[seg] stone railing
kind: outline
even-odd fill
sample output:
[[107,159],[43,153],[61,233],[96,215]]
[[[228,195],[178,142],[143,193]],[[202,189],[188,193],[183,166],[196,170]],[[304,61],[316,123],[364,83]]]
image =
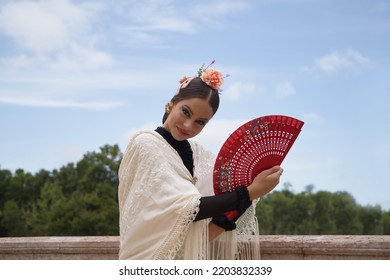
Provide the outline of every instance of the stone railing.
[[[366,260],[378,259],[379,260],[385,260],[390,259],[390,236],[377,235],[373,236],[348,236],[344,235],[306,236],[260,235],[262,258],[270,260],[305,260],[303,259],[327,260],[331,259],[336,260],[344,259],[357,260],[361,259]],[[118,253],[119,240],[117,236],[88,236],[84,237],[31,237],[9,238],[0,238],[0,259],[7,260],[88,260],[113,260],[117,259]]]

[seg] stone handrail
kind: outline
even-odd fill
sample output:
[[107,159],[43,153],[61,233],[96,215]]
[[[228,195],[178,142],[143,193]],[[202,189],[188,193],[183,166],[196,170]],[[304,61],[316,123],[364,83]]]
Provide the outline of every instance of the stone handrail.
[[[303,259],[327,260],[331,259],[336,260],[346,259],[355,260],[370,260],[374,259],[385,260],[390,259],[390,236],[380,235],[372,235],[368,236],[356,235],[325,235],[321,236],[295,235],[259,235],[261,243],[261,254],[263,259],[270,260],[305,260]],[[95,236],[73,237],[24,237],[0,238],[0,259],[5,260],[114,260],[118,258],[119,238],[116,236]]]

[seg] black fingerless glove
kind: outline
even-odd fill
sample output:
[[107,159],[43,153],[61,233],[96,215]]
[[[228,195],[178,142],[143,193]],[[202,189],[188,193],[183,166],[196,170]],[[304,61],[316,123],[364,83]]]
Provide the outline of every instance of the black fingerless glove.
[[235,229],[236,229],[236,225],[235,221],[232,221],[227,218],[225,214],[220,214],[222,215],[214,216],[211,221],[211,222],[222,228],[226,231],[231,231]]
[[[235,190],[237,193],[238,200],[237,205],[237,209],[240,213],[240,216],[251,206],[252,202],[249,197],[249,193],[247,189],[247,187],[242,186],[235,189]],[[237,217],[236,221],[238,219]]]
[[235,209],[227,212],[224,214],[213,216],[211,222],[225,229],[225,231],[230,231],[236,229],[236,223],[235,223],[244,212],[250,207],[252,203],[249,198],[249,194],[247,188],[243,186],[237,188],[233,191],[236,193],[237,197],[237,201]]

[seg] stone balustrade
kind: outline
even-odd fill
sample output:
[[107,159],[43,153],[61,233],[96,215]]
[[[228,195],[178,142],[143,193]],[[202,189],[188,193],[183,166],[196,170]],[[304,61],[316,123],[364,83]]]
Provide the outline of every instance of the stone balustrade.
[[[261,253],[263,259],[272,260],[302,260],[306,259],[325,260],[339,260],[343,259],[358,260],[371,260],[375,259],[382,260],[386,260],[390,259],[390,236],[378,235],[373,236],[337,235],[311,236],[291,235],[292,236],[280,235],[259,235],[261,243]],[[51,237],[32,237],[0,238],[0,259],[5,260],[111,260],[117,259],[118,254],[119,238],[116,236],[95,236],[73,237]]]

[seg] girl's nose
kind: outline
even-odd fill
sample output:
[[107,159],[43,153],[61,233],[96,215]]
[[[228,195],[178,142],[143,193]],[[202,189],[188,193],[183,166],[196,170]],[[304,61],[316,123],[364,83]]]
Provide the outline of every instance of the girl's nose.
[[187,132],[188,130],[188,132],[192,131],[193,127],[193,125],[192,121],[188,120],[186,122],[185,120],[184,126]]

